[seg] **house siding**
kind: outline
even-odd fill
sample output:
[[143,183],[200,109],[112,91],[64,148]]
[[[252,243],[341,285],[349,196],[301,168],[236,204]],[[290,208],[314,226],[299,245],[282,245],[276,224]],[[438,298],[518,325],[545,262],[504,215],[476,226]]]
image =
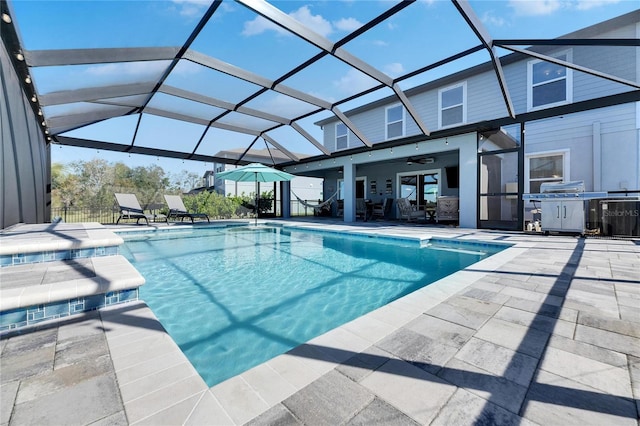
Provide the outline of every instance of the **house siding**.
[[[636,105],[632,103],[527,123],[526,130],[525,153],[529,155],[541,152],[569,150],[570,156],[569,175],[564,178],[568,180],[583,180],[587,190],[614,191],[624,189],[633,189],[639,180],[638,172],[638,123],[636,123]],[[594,171],[594,155],[600,168],[601,179],[599,186],[594,180],[597,175]],[[600,148],[594,145],[594,131],[599,128]]]
[[[637,81],[640,55],[636,47],[586,46],[561,46],[544,53],[551,56],[560,52],[569,50],[575,64],[628,80]],[[492,69],[458,81],[447,81],[446,86],[467,82],[467,119],[465,125],[505,117],[508,113],[495,73]],[[572,75],[573,84],[571,90],[573,103],[605,96],[632,91],[631,87],[586,73],[573,70]],[[507,87],[516,115],[527,112],[528,63],[536,58],[526,58],[503,66]],[[396,98],[384,105],[349,116],[358,129],[374,144],[385,141],[385,108],[398,102]],[[438,88],[410,95],[409,100],[426,126],[430,130],[438,130]],[[593,34],[592,37],[605,38],[636,38],[638,23],[600,34]],[[325,147],[335,150],[334,124],[325,124]],[[420,135],[420,129],[407,112],[405,136]],[[354,135],[350,134],[350,147],[359,146],[352,141],[357,141]]]

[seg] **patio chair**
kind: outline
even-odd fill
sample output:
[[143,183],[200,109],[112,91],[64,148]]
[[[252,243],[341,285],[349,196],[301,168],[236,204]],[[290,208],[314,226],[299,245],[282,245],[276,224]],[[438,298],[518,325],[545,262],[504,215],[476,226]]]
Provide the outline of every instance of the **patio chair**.
[[186,218],[190,218],[193,224],[195,218],[200,218],[205,219],[210,222],[208,215],[204,213],[189,213],[186,208],[180,196],[176,195],[163,195],[166,201],[169,208],[169,212],[167,216],[167,223],[170,218],[178,219],[178,218],[182,221]]
[[406,198],[397,198],[396,201],[400,214],[400,220],[404,219],[408,222],[414,219],[425,219],[426,215],[424,210],[417,209],[415,205],[411,205],[410,201]]
[[149,220],[154,218],[154,216],[149,214],[145,214],[139,203],[139,202],[135,194],[119,193],[114,193],[115,197],[119,207],[120,215],[116,223],[117,225],[121,219],[136,219],[136,224],[139,224],[139,220],[143,218],[148,226]]
[[385,198],[382,204],[377,204],[373,206],[372,212],[372,216],[375,218],[387,219],[388,215],[391,210],[392,202],[392,198]]
[[365,222],[367,219],[367,207],[365,199],[361,198],[357,198],[356,201],[356,217],[362,217]]
[[459,198],[456,196],[440,196],[437,198],[436,213],[436,222],[445,221],[459,221]]

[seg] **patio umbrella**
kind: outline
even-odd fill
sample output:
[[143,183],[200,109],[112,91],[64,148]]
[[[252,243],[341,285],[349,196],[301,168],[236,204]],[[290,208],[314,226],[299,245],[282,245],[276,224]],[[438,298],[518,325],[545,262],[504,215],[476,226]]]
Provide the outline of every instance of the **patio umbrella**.
[[258,191],[258,182],[290,181],[297,176],[264,165],[259,163],[252,163],[235,169],[222,172],[217,174],[216,177],[223,179],[241,182],[255,182],[256,190],[255,213],[255,223],[257,226],[258,200],[259,196]]

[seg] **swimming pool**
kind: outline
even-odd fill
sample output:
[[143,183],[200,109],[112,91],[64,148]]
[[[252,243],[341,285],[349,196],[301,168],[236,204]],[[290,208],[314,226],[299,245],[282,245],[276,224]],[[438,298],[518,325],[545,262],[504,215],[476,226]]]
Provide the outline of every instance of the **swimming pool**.
[[441,241],[424,242],[389,238],[373,238],[326,232],[311,232],[285,227],[242,227],[186,229],[175,231],[136,234],[122,233],[125,242],[122,252],[147,280],[140,290],[140,298],[146,302],[209,386],[241,373],[323,333],[429,284],[501,250],[501,246],[451,244]]

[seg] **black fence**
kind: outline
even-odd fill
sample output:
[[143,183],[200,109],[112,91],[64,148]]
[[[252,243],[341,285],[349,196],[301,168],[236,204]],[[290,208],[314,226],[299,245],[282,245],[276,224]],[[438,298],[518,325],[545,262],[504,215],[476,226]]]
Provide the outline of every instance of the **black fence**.
[[100,209],[82,208],[71,207],[67,208],[51,208],[51,221],[54,222],[61,220],[68,223],[89,222],[97,222],[103,224],[115,224],[119,216],[119,211],[116,209]]
[[[66,223],[93,222],[97,222],[103,224],[115,224],[118,219],[120,214],[118,209],[95,209],[87,208],[70,207],[66,208],[51,208],[51,222],[62,221]],[[291,200],[291,216],[295,217],[310,216],[314,216],[314,209],[306,206],[296,200]],[[272,208],[267,211],[261,212],[260,217],[274,217],[281,214],[279,207],[276,209],[276,203],[274,203]],[[242,212],[237,212],[238,217],[252,216],[252,209],[242,209]],[[159,213],[159,211],[144,211],[150,214]],[[315,201],[309,201],[311,204]]]

